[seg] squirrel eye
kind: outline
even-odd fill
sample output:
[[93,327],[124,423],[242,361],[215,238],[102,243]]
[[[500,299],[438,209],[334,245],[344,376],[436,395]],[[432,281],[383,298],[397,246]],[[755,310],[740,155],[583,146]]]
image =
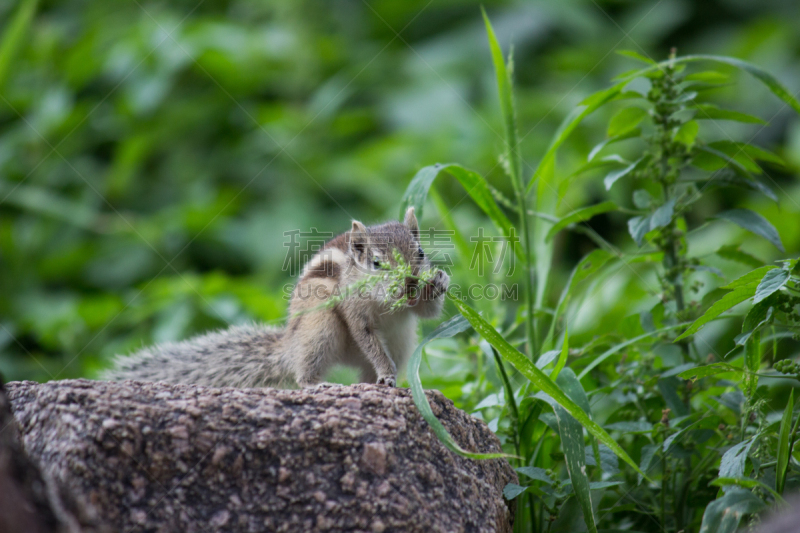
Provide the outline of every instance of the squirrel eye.
[[423,250],[420,246],[418,250],[418,255],[422,258],[424,258],[425,255]]
[[373,265],[375,268],[379,268],[380,266],[380,262],[378,258],[374,258],[373,261]]

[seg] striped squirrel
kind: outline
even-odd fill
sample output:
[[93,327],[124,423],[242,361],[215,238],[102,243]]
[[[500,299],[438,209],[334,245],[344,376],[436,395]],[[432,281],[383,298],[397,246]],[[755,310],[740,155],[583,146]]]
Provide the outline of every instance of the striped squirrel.
[[[114,368],[105,372],[102,379],[115,380],[131,379],[212,386],[255,387],[287,385],[293,382],[304,388],[318,384],[332,365],[338,363],[359,368],[361,381],[396,386],[397,366],[403,366],[417,344],[417,318],[433,318],[440,314],[449,281],[447,274],[432,267],[419,242],[419,226],[412,206],[406,212],[403,223],[393,222],[367,227],[353,220],[351,229],[327,242],[307,263],[292,293],[286,328],[274,328],[263,325],[233,326],[226,330],[201,335],[182,342],[152,346],[127,357],[117,357]],[[400,309],[390,309],[393,296],[386,298],[387,282],[381,282],[355,294],[342,295],[345,288],[355,286],[367,279],[379,279],[374,276],[383,265],[397,267],[398,260],[397,253],[415,277],[408,277],[400,292],[408,297]],[[420,286],[416,276],[428,275],[431,281]]]

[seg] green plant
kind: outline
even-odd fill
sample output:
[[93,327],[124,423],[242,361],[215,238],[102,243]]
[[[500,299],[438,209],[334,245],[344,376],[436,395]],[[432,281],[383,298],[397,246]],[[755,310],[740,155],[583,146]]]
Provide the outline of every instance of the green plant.
[[[481,365],[496,365],[495,379],[480,380],[487,394],[475,409],[489,416],[521,476],[522,484],[506,486],[505,497],[518,500],[516,531],[569,531],[576,505],[589,532],[599,528],[674,531],[734,531],[741,518],[779,501],[788,481],[797,482],[791,457],[798,422],[792,423],[794,406],[791,394],[777,432],[769,417],[769,393],[758,386],[766,330],[776,357],[777,328],[792,331],[797,328],[797,260],[784,261],[782,269],[767,265],[735,245],[723,245],[712,254],[696,256],[689,253],[692,235],[717,219],[731,222],[767,240],[784,253],[778,232],[763,216],[742,207],[702,216],[704,195],[719,187],[743,188],[776,200],[776,194],[758,179],[762,162],[782,168],[782,158],[762,148],[728,138],[705,141],[720,120],[762,124],[758,117],[714,105],[713,90],[730,81],[726,66],[749,73],[799,113],[800,104],[773,76],[752,65],[730,57],[672,55],[660,64],[633,52],[623,53],[648,65],[619,76],[611,87],[588,97],[563,123],[529,181],[522,180],[510,61],[506,66],[490,23],[485,19],[505,127],[504,167],[516,196],[507,200],[478,173],[454,164],[426,166],[412,180],[401,206],[414,205],[419,213],[437,175],[454,176],[513,246],[515,258],[522,263],[524,303],[513,324],[505,324],[500,316],[482,316],[457,295],[449,295],[461,316],[447,321],[423,341],[412,358],[408,376],[417,405],[442,441],[456,452],[482,459],[480,452],[461,450],[431,413],[418,376],[423,349],[428,342],[463,332],[469,324],[487,344],[478,343]],[[583,297],[615,268],[624,268],[634,277],[655,273],[659,282],[655,305],[620,322],[619,329],[578,345],[567,336],[567,311],[579,309]],[[565,176],[556,170],[556,152],[585,118],[602,108],[620,105],[608,123],[607,138],[590,151],[586,163]],[[577,264],[552,308],[548,306],[547,286],[555,236],[564,229],[585,232],[600,246]],[[703,339],[693,335],[728,309],[753,297],[754,303],[726,362],[704,356]],[[605,190],[627,183],[632,191],[630,202],[606,201],[557,216],[566,191],[577,181],[602,171]],[[602,213],[627,216],[627,229],[637,248],[624,253],[582,224]],[[760,267],[717,290],[706,291],[711,276],[724,277],[708,255]],[[605,401],[603,423],[597,422],[590,398]],[[780,363],[776,370],[796,376],[800,369],[795,363]],[[723,70],[690,70],[695,63],[715,64]],[[513,222],[505,215],[503,206],[515,213]],[[518,226],[522,243],[514,240]],[[721,378],[738,376],[737,383]]]

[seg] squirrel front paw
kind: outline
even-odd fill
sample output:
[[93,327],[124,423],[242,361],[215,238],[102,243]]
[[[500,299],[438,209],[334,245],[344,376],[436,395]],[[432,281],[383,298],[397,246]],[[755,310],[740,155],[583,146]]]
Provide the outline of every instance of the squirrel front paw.
[[449,284],[449,276],[444,271],[438,270],[432,280],[430,285],[426,286],[429,299],[434,299],[445,293],[447,291]]
[[377,381],[377,384],[381,385],[385,385],[392,388],[396,386],[396,376],[390,375],[385,376],[380,376]]

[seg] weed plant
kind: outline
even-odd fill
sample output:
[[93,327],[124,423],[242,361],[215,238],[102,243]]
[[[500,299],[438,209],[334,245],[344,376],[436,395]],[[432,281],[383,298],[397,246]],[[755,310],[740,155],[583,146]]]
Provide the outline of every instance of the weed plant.
[[[521,482],[504,487],[505,498],[517,501],[515,531],[554,533],[579,530],[731,532],[769,507],[782,504],[784,493],[800,484],[800,465],[792,455],[798,423],[793,392],[786,393],[787,381],[800,379],[800,366],[783,347],[796,346],[800,316],[800,265],[795,258],[767,265],[735,244],[721,245],[710,253],[694,254],[693,237],[710,223],[732,223],[761,237],[785,253],[776,229],[762,215],[742,207],[707,214],[703,194],[717,187],[738,187],[777,201],[777,196],[760,178],[763,166],[782,167],[782,158],[762,148],[729,137],[718,124],[730,121],[764,125],[761,118],[715,105],[714,90],[731,82],[731,70],[749,73],[798,113],[800,104],[773,76],[749,63],[728,57],[671,55],[660,64],[635,52],[621,52],[645,66],[619,76],[610,87],[587,98],[566,118],[529,181],[523,178],[512,89],[513,62],[504,58],[489,22],[485,19],[505,128],[503,163],[515,195],[511,200],[500,195],[480,174],[456,164],[439,164],[422,169],[410,183],[401,209],[413,204],[420,213],[437,176],[454,176],[512,246],[517,264],[521,264],[524,293],[519,312],[510,319],[499,306],[474,309],[472,303],[449,295],[459,313],[425,338],[412,357],[408,379],[420,410],[443,442],[452,450],[477,459],[498,457],[460,448],[435,418],[422,391],[419,373],[424,348],[430,341],[454,336],[474,364],[472,391],[480,398],[472,409],[497,432]],[[620,266],[633,277],[653,272],[659,281],[650,308],[623,318],[617,328],[578,345],[569,341],[568,318],[578,312],[585,296]],[[614,107],[606,138],[587,154],[586,164],[566,174],[556,167],[556,152],[587,116],[604,107]],[[563,231],[582,231],[599,245],[577,264],[557,300],[549,301],[550,268],[556,236]],[[627,181],[633,192],[628,202],[608,200],[559,215],[565,190],[584,179],[601,179],[607,192]],[[621,252],[583,223],[606,212],[625,216],[632,246]],[[742,327],[725,355],[710,354],[705,328],[730,317],[741,317]],[[711,258],[736,262],[750,271],[729,282]],[[707,142],[702,132],[717,126],[724,139]],[[748,301],[747,313],[724,314]]]

